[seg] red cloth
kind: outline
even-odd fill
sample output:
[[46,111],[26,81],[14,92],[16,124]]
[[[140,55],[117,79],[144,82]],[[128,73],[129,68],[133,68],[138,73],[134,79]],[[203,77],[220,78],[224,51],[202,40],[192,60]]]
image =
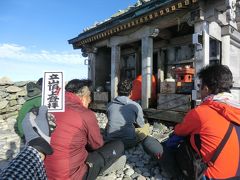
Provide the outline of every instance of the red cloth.
[[[134,100],[135,101],[141,100],[142,83],[142,76],[140,75],[138,76],[137,76],[135,80],[133,82],[132,93],[130,97],[130,99]],[[151,95],[151,99],[154,100],[156,99],[156,79],[154,75],[152,75],[152,85],[151,89],[152,89]]]
[[67,92],[65,96],[65,112],[54,113],[56,120],[56,128],[51,137],[51,145],[54,151],[53,155],[47,156],[45,160],[45,165],[47,173],[48,179],[68,180],[71,179],[82,179],[87,171],[87,167],[85,161],[88,155],[86,148],[86,146],[94,150],[100,148],[103,144],[103,140],[97,121],[95,114],[90,110],[84,107],[83,106],[81,100],[74,94]]
[[[201,143],[201,147],[200,151],[206,163],[210,160],[216,148],[219,144],[223,138],[228,128],[230,121],[234,122],[239,125],[240,123],[240,109],[230,106],[226,104],[217,102],[218,101],[207,100],[199,106],[188,113],[187,114],[184,119],[183,122],[175,126],[175,130],[174,131],[176,135],[183,136],[190,135],[191,139],[191,143],[194,149],[198,152],[197,148],[194,141],[194,134],[200,134]],[[237,172],[239,164],[240,158],[240,145],[239,139],[240,135],[237,134],[236,127],[231,134],[229,139],[215,162],[213,166],[208,168],[205,174],[208,178],[224,179],[235,176]]]

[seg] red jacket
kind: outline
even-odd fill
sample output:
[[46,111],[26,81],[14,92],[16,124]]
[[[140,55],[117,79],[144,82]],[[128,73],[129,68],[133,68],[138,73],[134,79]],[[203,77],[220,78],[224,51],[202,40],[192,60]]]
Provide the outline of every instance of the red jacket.
[[[190,135],[191,139],[191,143],[194,149],[198,152],[194,138],[195,133],[200,135],[201,145],[200,151],[203,158],[205,162],[208,162],[211,158],[216,148],[219,144],[223,138],[229,126],[229,122],[233,122],[240,125],[240,109],[226,104],[211,100],[207,100],[199,106],[188,113],[181,124],[176,125],[175,130],[175,135],[183,136]],[[239,127],[233,129],[229,139],[221,152],[218,157],[213,166],[209,167],[208,168],[205,174],[208,178],[224,179],[238,175],[240,175],[240,163],[239,165],[240,157],[240,131]]]
[[[137,76],[135,80],[133,82],[132,93],[130,97],[130,99],[133,99],[131,100],[136,101],[141,100],[142,83],[142,76],[140,75],[138,76]],[[156,79],[154,75],[152,75],[152,83],[151,92],[152,90],[151,94],[151,98],[153,101],[156,100]]]
[[51,137],[51,145],[54,151],[53,155],[47,156],[45,160],[45,165],[47,173],[48,179],[68,180],[69,179],[82,179],[86,172],[87,168],[85,161],[88,155],[88,151],[86,150],[86,146],[87,146],[94,150],[100,148],[103,144],[103,140],[97,121],[95,114],[90,110],[84,107],[83,106],[81,100],[74,94],[67,92],[65,96],[65,112],[54,113],[56,120],[56,128]]

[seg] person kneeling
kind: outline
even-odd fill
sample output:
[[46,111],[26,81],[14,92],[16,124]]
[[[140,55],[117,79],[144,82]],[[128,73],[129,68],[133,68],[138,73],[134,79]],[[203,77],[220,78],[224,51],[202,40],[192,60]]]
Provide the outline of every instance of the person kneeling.
[[105,129],[105,134],[104,138],[106,141],[113,140],[122,140],[126,148],[130,148],[136,145],[137,143],[142,141],[146,136],[150,134],[149,131],[149,124],[145,124],[143,115],[143,111],[140,105],[129,98],[132,92],[132,81],[126,79],[119,82],[118,87],[118,95],[113,101],[108,104],[107,108],[107,112],[108,122]]

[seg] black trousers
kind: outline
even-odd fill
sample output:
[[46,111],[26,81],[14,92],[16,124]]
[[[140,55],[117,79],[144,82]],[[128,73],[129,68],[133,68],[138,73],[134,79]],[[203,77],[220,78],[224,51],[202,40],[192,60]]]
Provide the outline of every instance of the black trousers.
[[103,172],[109,167],[120,157],[124,154],[124,145],[122,141],[118,140],[116,141],[111,141],[105,144],[104,145],[104,146],[96,150],[97,151],[90,152],[87,158],[86,163],[88,166],[88,171],[85,176],[84,179],[85,180],[95,180],[97,176]]

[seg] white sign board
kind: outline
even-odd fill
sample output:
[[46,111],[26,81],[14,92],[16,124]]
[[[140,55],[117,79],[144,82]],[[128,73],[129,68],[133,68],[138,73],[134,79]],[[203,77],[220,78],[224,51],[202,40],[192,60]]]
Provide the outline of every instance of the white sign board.
[[64,112],[65,110],[65,85],[64,81],[63,72],[44,72],[43,80],[42,97],[42,105],[44,105],[48,107],[48,111],[51,112]]

